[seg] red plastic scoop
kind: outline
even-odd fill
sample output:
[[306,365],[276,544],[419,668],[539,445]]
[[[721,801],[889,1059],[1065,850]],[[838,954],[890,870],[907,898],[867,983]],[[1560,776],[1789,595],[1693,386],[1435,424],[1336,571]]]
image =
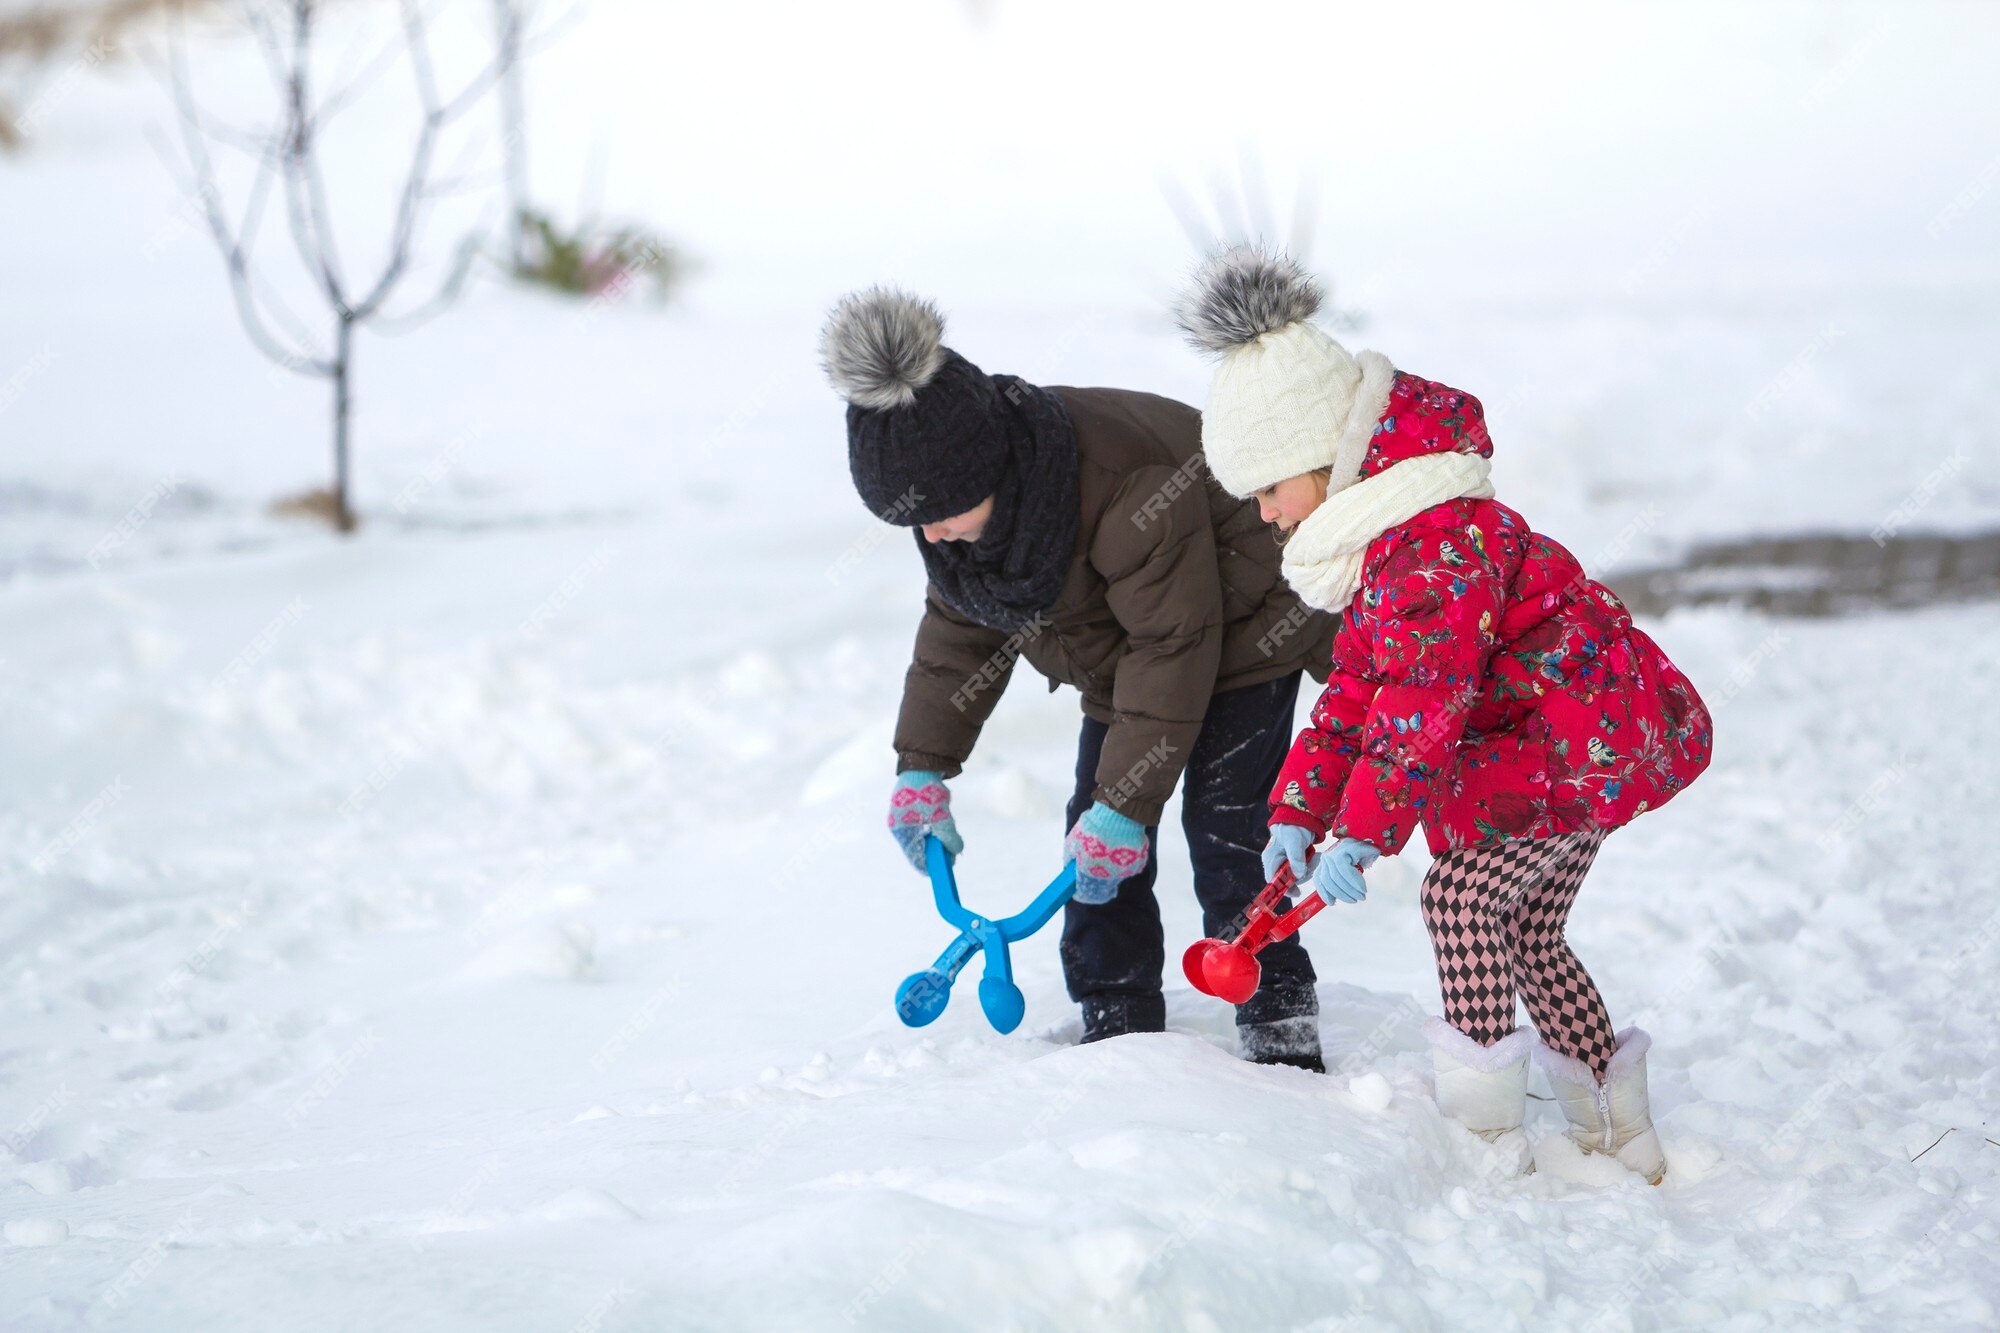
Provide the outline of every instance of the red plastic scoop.
[[1276,875],[1256,897],[1246,912],[1245,923],[1233,940],[1205,938],[1190,946],[1184,954],[1183,969],[1195,989],[1234,1004],[1242,1004],[1256,994],[1262,970],[1255,956],[1264,946],[1292,935],[1326,904],[1317,892],[1307,891],[1301,903],[1279,916],[1276,909],[1296,885],[1289,861],[1281,863]]

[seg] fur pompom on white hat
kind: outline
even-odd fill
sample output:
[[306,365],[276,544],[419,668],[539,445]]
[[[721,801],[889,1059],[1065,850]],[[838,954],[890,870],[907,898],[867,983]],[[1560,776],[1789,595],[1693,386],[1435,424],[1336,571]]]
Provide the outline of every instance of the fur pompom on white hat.
[[1267,334],[1310,319],[1318,311],[1323,296],[1315,280],[1289,256],[1267,253],[1248,245],[1213,254],[1197,271],[1192,285],[1176,306],[1176,318],[1197,350],[1221,357]]
[[1203,412],[1203,449],[1210,470],[1222,487],[1240,497],[1318,468],[1332,468],[1331,491],[1341,490],[1356,478],[1375,426],[1387,405],[1396,372],[1386,358],[1369,351],[1353,356],[1336,340],[1309,321],[1321,304],[1321,290],[1308,273],[1291,257],[1250,244],[1219,252],[1203,263],[1174,310],[1177,320],[1196,349],[1220,359]]

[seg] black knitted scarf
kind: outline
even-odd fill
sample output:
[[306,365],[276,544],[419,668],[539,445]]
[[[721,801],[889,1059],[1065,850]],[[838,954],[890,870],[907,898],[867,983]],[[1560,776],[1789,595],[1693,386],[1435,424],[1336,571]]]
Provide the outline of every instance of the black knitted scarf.
[[1019,630],[1054,603],[1073,557],[1079,519],[1076,440],[1070,417],[1056,394],[1009,375],[991,376],[1009,413],[1009,461],[995,494],[995,506],[988,523],[977,542],[926,542],[920,529],[913,531],[930,579],[948,604],[976,623],[1008,632]]

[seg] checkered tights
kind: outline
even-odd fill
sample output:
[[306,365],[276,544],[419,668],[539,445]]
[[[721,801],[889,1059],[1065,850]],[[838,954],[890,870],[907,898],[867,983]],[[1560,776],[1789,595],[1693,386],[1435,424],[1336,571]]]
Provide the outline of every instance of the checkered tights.
[[1546,1045],[1587,1065],[1601,1080],[1615,1048],[1612,1026],[1599,992],[1564,938],[1565,923],[1581,884],[1609,830],[1596,827],[1542,840],[1518,840],[1445,852],[1435,860],[1422,888],[1422,909],[1436,958],[1446,1020],[1481,1045],[1491,1045],[1516,1030],[1516,993],[1525,1001],[1533,1024]]

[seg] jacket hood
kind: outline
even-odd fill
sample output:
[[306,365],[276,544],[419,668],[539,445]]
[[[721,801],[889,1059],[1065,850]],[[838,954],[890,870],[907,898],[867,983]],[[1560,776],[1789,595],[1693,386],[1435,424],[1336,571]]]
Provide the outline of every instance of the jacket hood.
[[1387,404],[1376,422],[1356,480],[1365,480],[1406,459],[1450,452],[1474,453],[1490,459],[1493,450],[1481,403],[1474,395],[1398,370],[1390,389]]

